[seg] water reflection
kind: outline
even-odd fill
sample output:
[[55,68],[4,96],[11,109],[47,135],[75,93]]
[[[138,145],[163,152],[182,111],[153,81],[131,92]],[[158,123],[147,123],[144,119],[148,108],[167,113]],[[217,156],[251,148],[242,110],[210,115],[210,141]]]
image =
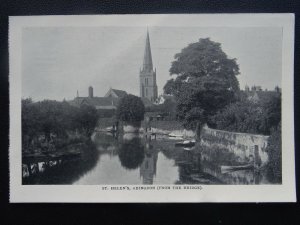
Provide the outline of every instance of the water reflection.
[[119,148],[119,150],[118,155],[122,166],[127,169],[135,169],[139,167],[142,163],[144,158],[144,146],[143,146],[139,137],[134,137],[131,139],[123,139],[123,140]]
[[270,182],[264,172],[258,172],[253,170],[225,171],[221,171],[221,166],[228,162],[223,160],[229,159],[232,161],[233,156],[224,154],[219,151],[215,154],[213,149],[205,149],[201,146],[197,145],[193,148],[185,149],[181,147],[175,147],[175,140],[171,140],[166,137],[161,137],[157,136],[154,140],[149,137],[140,136],[136,134],[116,135],[112,135],[101,133],[95,133],[92,137],[93,142],[81,145],[81,152],[80,156],[66,159],[62,158],[57,158],[56,160],[40,161],[35,158],[32,162],[23,161],[23,184],[131,184],[237,184],[266,184]]
[[[54,160],[53,159],[49,160],[46,157],[29,160],[23,160],[23,166],[22,164],[23,172],[23,184],[71,184],[80,179],[84,174],[93,169],[96,165],[99,157],[99,153],[96,149],[94,144],[90,142],[81,145],[81,150],[82,154],[69,157],[59,157]],[[41,160],[38,162],[35,160]]]

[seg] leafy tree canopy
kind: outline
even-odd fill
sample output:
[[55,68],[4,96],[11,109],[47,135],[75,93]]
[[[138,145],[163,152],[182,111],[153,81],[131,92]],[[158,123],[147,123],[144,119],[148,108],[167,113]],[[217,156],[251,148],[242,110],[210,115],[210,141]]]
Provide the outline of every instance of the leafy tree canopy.
[[175,55],[175,61],[171,63],[170,74],[177,77],[168,81],[164,87],[165,94],[172,94],[176,97],[177,103],[177,111],[179,119],[183,120],[186,127],[194,127],[196,122],[205,123],[209,117],[234,100],[235,94],[239,89],[239,84],[236,77],[239,73],[239,68],[236,62],[236,59],[229,59],[226,54],[222,51],[220,43],[214,42],[208,38],[199,40],[198,42],[190,44],[179,53]]
[[25,139],[27,139],[26,143],[27,142],[42,135],[45,135],[46,139],[50,139],[51,133],[60,137],[64,137],[67,135],[67,131],[72,131],[76,130],[83,131],[88,135],[89,135],[96,125],[97,120],[98,118],[96,109],[94,107],[85,105],[79,108],[72,106],[66,102],[61,102],[50,100],[46,100],[38,102],[34,102],[30,99],[22,99],[22,133],[23,143],[25,143]]
[[218,129],[236,132],[254,133],[259,134],[270,135],[271,131],[278,126],[281,120],[281,95],[276,93],[270,93],[266,99],[261,100],[256,103],[246,99],[230,104],[221,110],[215,115],[210,118],[209,122],[210,126],[214,127]]
[[119,120],[127,122],[141,121],[144,119],[145,107],[142,101],[139,97],[130,94],[125,96],[121,99],[116,111],[116,116]]

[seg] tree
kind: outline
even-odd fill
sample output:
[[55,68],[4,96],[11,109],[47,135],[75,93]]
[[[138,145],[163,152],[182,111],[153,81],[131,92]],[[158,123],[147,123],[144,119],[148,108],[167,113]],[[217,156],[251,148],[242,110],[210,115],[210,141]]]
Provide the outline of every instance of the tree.
[[142,101],[139,97],[130,94],[125,96],[121,99],[116,111],[116,115],[117,119],[122,120],[120,121],[131,122],[142,121],[144,118],[145,109],[144,105]]
[[97,123],[98,118],[98,114],[96,108],[93,106],[87,105],[83,104],[85,105],[81,105],[78,113],[77,114],[77,118],[76,118],[78,125],[78,127],[77,128],[83,131],[84,131],[85,134],[89,136],[93,131]]
[[281,134],[281,121],[276,128],[272,128],[271,134],[269,138],[268,143],[266,150],[268,152],[269,158],[268,164],[267,166],[270,178],[275,182],[277,183],[281,183],[282,181],[282,153]]
[[254,133],[259,134],[266,134],[266,130],[267,130],[265,122],[265,118],[262,109],[256,104],[251,103],[251,102],[249,100],[236,102],[227,106],[223,109],[218,112],[217,114],[210,118],[210,125],[218,129],[230,131],[235,132]]
[[46,138],[46,140],[50,140],[50,136],[51,134],[55,134],[61,136],[65,136],[66,134],[65,130],[66,124],[66,120],[65,112],[63,107],[63,103],[51,100],[43,100],[45,101],[37,102],[36,105],[38,112],[37,118],[34,118],[39,121],[39,128]]
[[253,133],[259,134],[270,135],[272,129],[277,127],[281,120],[281,98],[280,94],[275,93],[265,93],[264,99],[254,102],[242,96],[241,100],[228,105],[210,118],[209,123],[210,126],[218,129],[236,132],[240,132]]
[[68,131],[73,131],[77,129],[85,132],[86,135],[90,135],[96,124],[98,118],[96,109],[94,107],[85,105],[79,108],[72,106],[65,101],[63,102],[54,101],[50,100],[46,100],[38,102],[34,102],[30,99],[22,99],[22,143],[23,149],[28,149],[30,148],[29,144],[32,143],[32,140],[38,140],[44,134],[47,143],[51,139],[51,135],[55,135],[59,139],[66,139]]
[[212,41],[208,38],[199,40],[198,42],[190,44],[179,53],[175,55],[175,60],[172,64],[170,70],[170,75],[176,75],[176,78],[168,81],[164,88],[165,93],[172,94],[176,97],[178,118],[183,121],[185,126],[191,128],[195,127],[197,123],[203,124],[207,121],[209,117],[213,115],[219,110],[223,108],[230,103],[234,101],[236,93],[239,89],[239,84],[236,77],[239,73],[239,68],[236,62],[236,59],[229,59],[226,54],[222,51],[220,44]]
[[22,99],[21,105],[22,107],[21,117],[22,121],[22,142],[23,150],[28,149],[31,142],[39,133],[41,133],[40,125],[40,121],[38,118],[38,114],[39,116],[38,110],[36,106],[33,102],[32,99],[28,98],[29,99]]
[[268,125],[269,129],[274,128],[276,128],[279,124],[281,120],[281,95],[280,93],[278,94],[273,96],[265,102],[264,107],[264,112],[266,116],[266,122]]

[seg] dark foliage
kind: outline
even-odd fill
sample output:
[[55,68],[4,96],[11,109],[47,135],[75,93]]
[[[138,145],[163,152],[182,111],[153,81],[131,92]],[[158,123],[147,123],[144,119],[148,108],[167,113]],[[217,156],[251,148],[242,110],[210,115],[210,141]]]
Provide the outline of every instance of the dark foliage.
[[30,99],[22,99],[22,141],[23,149],[28,149],[33,143],[42,142],[38,140],[44,135],[45,140],[43,141],[48,142],[52,140],[52,137],[56,137],[56,140],[59,145],[59,139],[66,139],[68,132],[76,130],[85,135],[90,135],[96,125],[97,119],[98,118],[96,108],[89,106],[85,106],[85,105],[80,108],[75,107],[70,105],[66,102],[61,102],[49,100],[46,100],[38,102],[34,102]]
[[130,95],[127,95],[121,99],[116,111],[116,115],[117,119],[118,119],[125,122],[142,121],[144,119],[145,107],[142,101],[139,97],[132,95],[128,94]]
[[170,99],[166,99],[163,104],[155,105],[150,106],[152,107],[147,107],[146,110],[146,112],[156,112],[164,116],[166,120],[175,120],[176,118],[176,102]]
[[176,97],[178,118],[183,121],[185,126],[189,128],[194,128],[197,123],[203,124],[207,121],[209,117],[228,104],[234,101],[236,92],[239,90],[239,84],[236,77],[239,73],[239,68],[236,62],[236,59],[229,59],[226,54],[222,51],[220,44],[212,41],[209,39],[201,39],[196,43],[190,44],[179,53],[175,55],[175,60],[172,64],[170,71],[170,75],[176,75],[176,78],[168,81],[164,88],[165,93],[174,95]]
[[78,129],[80,129],[84,131],[87,135],[90,135],[94,129],[96,125],[98,117],[97,112],[97,111],[95,108],[95,107],[88,105],[82,105],[80,108],[80,109],[75,116],[77,120],[78,125]]
[[128,169],[135,169],[139,167],[142,163],[144,158],[144,148],[139,138],[133,138],[132,140],[128,141],[124,141],[121,146],[119,150],[119,158],[122,166]]
[[282,157],[281,130],[281,122],[277,127],[277,128],[272,129],[272,131],[268,141],[268,145],[266,149],[268,153],[269,157],[269,161],[267,166],[268,171],[268,175],[271,176],[271,180],[273,180],[277,183],[281,183],[282,181]]
[[281,120],[281,98],[280,94],[271,94],[266,98],[257,102],[253,102],[243,98],[241,100],[231,104],[226,107],[218,112],[215,116],[211,117],[209,121],[209,125],[213,127],[218,129],[236,132],[254,133],[259,134],[270,135],[271,129],[276,128]]
[[115,111],[117,110],[113,109],[97,109],[98,117],[101,118],[111,118],[115,115]]

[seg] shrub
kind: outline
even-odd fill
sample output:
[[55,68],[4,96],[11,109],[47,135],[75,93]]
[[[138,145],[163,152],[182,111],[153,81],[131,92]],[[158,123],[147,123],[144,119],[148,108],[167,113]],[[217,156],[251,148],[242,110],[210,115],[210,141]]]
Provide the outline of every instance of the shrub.
[[129,122],[142,121],[144,118],[145,109],[144,105],[142,101],[139,97],[132,95],[128,94],[130,95],[127,95],[121,99],[116,111],[116,118],[122,121]]
[[272,130],[271,135],[269,138],[268,143],[266,150],[268,153],[269,157],[269,161],[267,165],[268,171],[269,177],[270,175],[271,180],[277,183],[281,183],[282,179],[282,157],[281,138],[281,124],[279,124],[277,128]]

